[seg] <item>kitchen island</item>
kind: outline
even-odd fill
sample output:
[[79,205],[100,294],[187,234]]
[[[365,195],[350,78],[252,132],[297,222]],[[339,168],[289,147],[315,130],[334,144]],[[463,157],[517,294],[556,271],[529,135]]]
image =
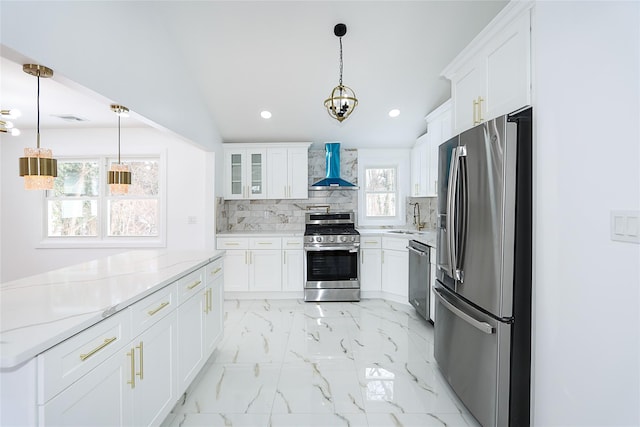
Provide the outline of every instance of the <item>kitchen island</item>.
[[5,283],[0,286],[0,364],[2,408],[0,425],[17,425],[96,424],[95,416],[105,417],[103,422],[119,425],[148,425],[160,423],[209,357],[222,335],[223,271],[222,263],[224,251],[186,251],[140,250],[120,254]]

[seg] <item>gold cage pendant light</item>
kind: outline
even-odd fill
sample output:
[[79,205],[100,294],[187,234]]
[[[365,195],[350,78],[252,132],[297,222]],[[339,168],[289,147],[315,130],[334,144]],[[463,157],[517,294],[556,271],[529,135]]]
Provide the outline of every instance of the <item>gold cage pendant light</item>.
[[344,85],[342,81],[343,67],[342,37],[346,34],[347,28],[345,24],[339,23],[334,28],[334,33],[339,39],[340,50],[339,81],[339,85],[333,89],[329,98],[324,101],[324,104],[330,116],[341,122],[351,115],[358,103],[355,93],[352,89]]
[[128,117],[129,112],[128,108],[117,104],[113,104],[109,107],[114,111],[118,117],[118,163],[112,163],[108,172],[108,183],[111,195],[120,195],[127,194],[131,183],[131,173],[128,165],[121,163],[120,150],[121,117]]
[[57,160],[53,158],[52,149],[40,148],[40,78],[49,78],[53,76],[53,70],[45,66],[33,64],[23,64],[23,72],[37,77],[37,148],[24,148],[24,157],[19,158],[19,172],[20,176],[24,177],[24,187],[28,190],[49,190],[53,189],[54,179],[57,175]]

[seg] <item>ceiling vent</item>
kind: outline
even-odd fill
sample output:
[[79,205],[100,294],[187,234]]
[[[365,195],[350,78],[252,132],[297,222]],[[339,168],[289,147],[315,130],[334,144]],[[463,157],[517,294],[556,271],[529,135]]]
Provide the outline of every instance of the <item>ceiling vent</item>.
[[67,122],[71,122],[75,123],[80,122],[85,122],[89,120],[77,116],[71,115],[53,115],[51,116],[59,118]]

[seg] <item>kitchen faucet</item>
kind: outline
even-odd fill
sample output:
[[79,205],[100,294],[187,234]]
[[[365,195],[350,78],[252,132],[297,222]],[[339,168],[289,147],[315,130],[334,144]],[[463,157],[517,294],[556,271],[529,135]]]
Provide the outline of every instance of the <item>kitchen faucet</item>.
[[413,225],[416,225],[418,231],[422,230],[425,226],[425,223],[421,222],[420,219],[420,206],[418,202],[415,203],[411,203],[409,204],[413,206]]

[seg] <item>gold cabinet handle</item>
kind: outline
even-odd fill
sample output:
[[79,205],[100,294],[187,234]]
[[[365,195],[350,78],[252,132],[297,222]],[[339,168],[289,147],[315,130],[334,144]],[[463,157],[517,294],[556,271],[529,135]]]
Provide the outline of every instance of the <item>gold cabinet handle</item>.
[[193,283],[193,284],[188,286],[187,289],[191,290],[200,285],[202,282],[203,281],[199,280]]
[[227,246],[237,246],[240,244],[237,242],[225,242],[224,245]]
[[204,302],[204,306],[203,310],[206,315],[208,312],[208,306],[209,308],[208,301],[208,294],[209,290],[206,290],[203,296],[205,301]]
[[148,315],[151,316],[155,315],[157,313],[164,308],[170,304],[171,303],[164,301],[166,302],[161,303],[158,307],[149,311],[148,310]]
[[104,342],[94,349],[85,354],[80,354],[79,358],[80,357],[81,361],[85,361],[86,360],[113,342],[116,341],[117,337],[111,337],[113,338],[108,338],[104,339]]
[[479,123],[477,119],[477,108],[478,104],[477,100],[474,99],[473,102],[473,125],[477,125]]
[[248,251],[245,251],[245,264],[248,264]]
[[478,123],[482,123],[484,120],[482,116],[482,102],[485,100],[480,96],[479,95],[477,104],[478,106]]
[[215,276],[216,274],[222,270],[222,268],[220,267],[218,267],[210,273],[211,276]]
[[208,312],[211,312],[212,310],[212,290],[210,287],[208,290],[208,298],[207,300]]
[[287,245],[293,245],[300,246],[301,243],[299,242],[287,242]]
[[274,243],[270,242],[258,242],[259,245],[271,245]]
[[130,384],[132,389],[135,388],[135,357],[134,348],[131,348],[131,352],[127,352],[127,356],[130,356],[131,358],[130,370],[131,374],[130,376],[130,380],[127,381],[127,384]]
[[363,243],[368,244],[376,244],[379,242],[375,241],[366,241]]
[[139,351],[139,356],[140,360],[139,364],[140,370],[137,374],[139,376],[140,380],[143,380],[143,362],[144,358],[143,351],[143,343],[141,340],[138,347],[137,345],[136,347]]

